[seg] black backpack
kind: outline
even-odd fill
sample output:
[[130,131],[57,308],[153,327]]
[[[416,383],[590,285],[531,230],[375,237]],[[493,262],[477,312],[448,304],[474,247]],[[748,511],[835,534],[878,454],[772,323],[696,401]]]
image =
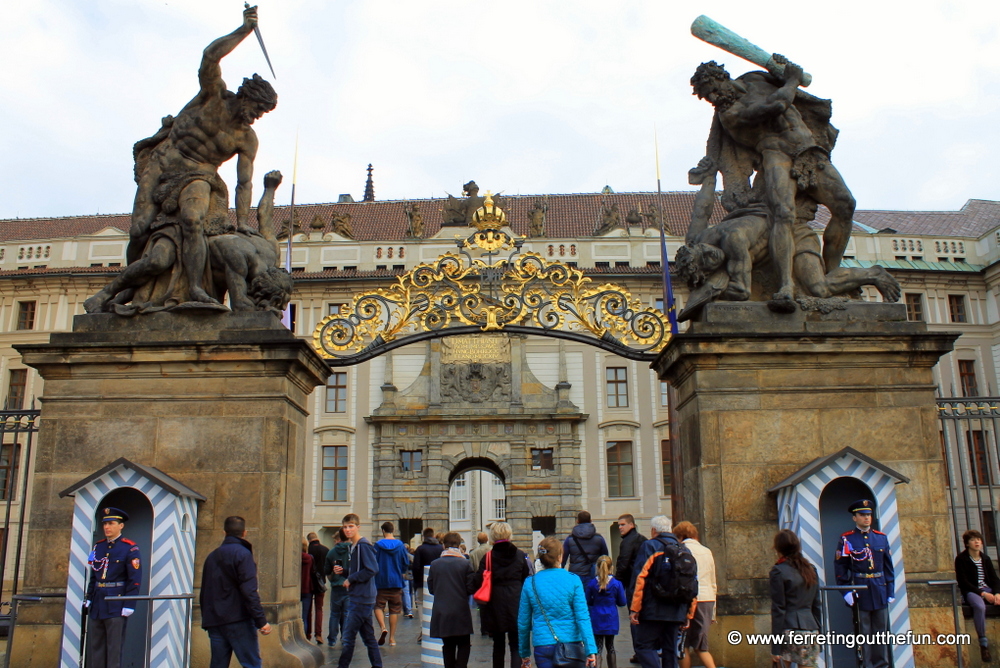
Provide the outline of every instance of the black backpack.
[[662,603],[689,605],[696,596],[698,591],[697,572],[697,564],[690,550],[678,543],[657,538],[663,546],[662,553],[657,556],[647,576],[647,581],[652,595]]

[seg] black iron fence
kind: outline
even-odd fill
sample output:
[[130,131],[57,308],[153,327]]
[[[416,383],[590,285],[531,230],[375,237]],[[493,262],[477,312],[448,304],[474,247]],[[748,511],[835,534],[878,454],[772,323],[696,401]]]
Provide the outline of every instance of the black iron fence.
[[[23,539],[26,519],[28,484],[31,471],[35,436],[38,430],[40,411],[35,409],[0,411],[0,501],[3,505],[3,517],[0,531],[0,584],[3,588],[3,597],[17,596],[21,572]],[[8,605],[10,599],[5,599],[0,606]],[[8,580],[11,584],[8,590],[5,585]]]

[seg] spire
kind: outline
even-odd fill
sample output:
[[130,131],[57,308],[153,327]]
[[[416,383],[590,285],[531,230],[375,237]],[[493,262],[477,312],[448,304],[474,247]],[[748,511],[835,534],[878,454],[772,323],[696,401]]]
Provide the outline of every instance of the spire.
[[373,168],[371,162],[367,168],[367,179],[363,199],[364,202],[370,202],[375,200],[372,174]]

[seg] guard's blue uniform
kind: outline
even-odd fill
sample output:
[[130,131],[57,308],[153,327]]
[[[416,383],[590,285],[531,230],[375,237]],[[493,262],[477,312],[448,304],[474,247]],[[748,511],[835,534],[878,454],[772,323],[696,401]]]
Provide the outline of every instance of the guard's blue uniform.
[[141,560],[138,545],[121,535],[115,542],[101,540],[94,547],[89,559],[92,570],[90,576],[86,599],[90,601],[89,615],[90,619],[108,619],[121,616],[123,607],[135,609],[135,602],[107,601],[108,596],[139,595],[141,579]]
[[866,611],[877,610],[887,607],[889,598],[894,596],[894,572],[888,539],[885,534],[874,529],[864,532],[856,528],[841,535],[838,544],[835,565],[838,585],[867,585],[867,589],[855,590],[859,608]]
[[[122,650],[127,618],[135,609],[135,601],[108,600],[109,596],[139,595],[142,571],[139,547],[135,543],[119,534],[115,540],[104,539],[98,542],[89,556],[90,571],[86,599],[89,605],[86,654],[86,665],[90,668],[120,668],[122,661]],[[109,522],[122,523],[129,521],[128,514],[119,509],[108,507],[103,510],[102,524],[106,527]]]
[[[869,528],[866,532],[856,528],[845,533],[839,538],[835,560],[837,585],[861,585],[866,588],[854,591],[854,607],[860,633],[872,636],[889,630],[888,599],[894,597],[895,576],[888,539],[882,532]],[[890,668],[889,647],[884,644],[865,644],[862,648],[864,666],[874,668]],[[853,515],[873,515],[874,505],[871,500],[862,499],[852,503],[848,510]]]

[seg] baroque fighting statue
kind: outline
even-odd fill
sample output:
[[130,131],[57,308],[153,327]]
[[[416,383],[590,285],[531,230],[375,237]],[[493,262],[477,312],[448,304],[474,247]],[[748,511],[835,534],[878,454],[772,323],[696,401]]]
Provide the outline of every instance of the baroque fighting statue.
[[[768,71],[752,71],[733,80],[723,67],[713,61],[700,64],[691,80],[694,94],[712,104],[715,111],[708,142],[708,154],[689,174],[690,183],[700,186],[685,243],[675,256],[676,271],[692,288],[691,298],[678,319],[687,320],[707,302],[716,299],[730,300],[769,299],[766,295],[753,294],[751,277],[765,276],[752,270],[768,265],[770,280],[760,281],[773,289],[768,305],[779,313],[795,311],[797,297],[857,296],[861,285],[875,285],[886,301],[895,302],[901,297],[898,283],[883,268],[855,269],[840,266],[851,232],[856,201],[829,158],[839,132],[831,124],[831,102],[806,93],[799,88],[807,78],[802,68],[776,53],[767,60]],[[719,225],[707,226],[716,201],[716,177],[721,172],[723,183],[721,202],[728,215]],[[832,214],[823,234],[823,244],[810,226],[820,203]]]
[[[253,232],[248,225],[252,193],[253,164],[259,143],[251,124],[276,106],[277,96],[271,85],[257,74],[245,79],[235,94],[228,89],[221,75],[221,60],[246,38],[257,25],[256,7],[248,7],[243,14],[243,24],[231,33],[212,42],[204,51],[199,71],[199,93],[175,116],[165,116],[157,133],[134,144],[136,190],[125,269],[111,283],[84,303],[88,312],[112,311],[125,315],[157,311],[181,306],[222,309],[221,302],[228,290],[233,310],[272,310],[291,294],[290,278],[277,268],[277,247],[271,221],[274,190],[280,182],[280,174],[272,171],[265,179],[265,193],[258,210],[261,232]],[[228,188],[217,172],[219,167],[233,157],[237,157],[237,182],[235,192],[235,226],[229,219]],[[256,300],[248,295],[254,282],[270,296]]]

